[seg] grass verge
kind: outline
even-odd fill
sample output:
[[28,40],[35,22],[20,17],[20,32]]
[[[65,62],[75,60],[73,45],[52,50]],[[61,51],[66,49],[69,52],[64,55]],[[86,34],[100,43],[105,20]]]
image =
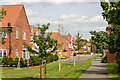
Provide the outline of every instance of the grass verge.
[[111,80],[120,80],[120,72],[118,75],[118,71],[117,68],[118,70],[118,65],[116,64],[107,64],[107,69],[110,79]]
[[[76,78],[73,80],[77,80],[77,78],[78,78],[84,73],[85,73],[86,70],[90,67],[92,59],[93,60],[96,56],[97,58],[96,54],[95,56],[90,58],[89,60],[83,61],[76,61],[76,65],[74,68],[74,63],[73,61],[67,62],[61,62],[61,72],[59,72],[59,62],[55,62],[47,64],[47,78]],[[19,69],[8,67],[2,67],[2,78],[5,78],[5,80],[7,79],[11,80],[9,79],[13,80],[24,79],[31,80],[36,79],[34,80],[39,79],[40,75],[40,67],[38,66],[34,66],[36,67],[23,68]],[[44,68],[43,69],[44,71]],[[44,78],[44,75],[43,76]]]

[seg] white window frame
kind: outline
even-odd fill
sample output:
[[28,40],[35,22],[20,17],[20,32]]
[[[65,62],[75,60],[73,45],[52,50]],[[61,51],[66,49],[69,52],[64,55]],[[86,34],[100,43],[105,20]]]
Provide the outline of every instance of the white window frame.
[[7,34],[8,33],[4,32],[4,37],[7,38]]
[[23,40],[26,40],[26,32],[24,30],[23,35]]
[[[25,53],[21,52],[23,53],[23,59],[26,60],[24,59],[29,59],[29,53],[26,49],[22,49],[25,50]],[[25,55],[24,56],[24,54],[25,54]]]
[[16,57],[18,57],[18,49],[16,49]]
[[20,31],[16,30],[16,39],[19,39],[19,32]]
[[4,50],[6,50],[6,57],[7,55],[7,49],[1,49],[0,50],[2,50],[2,57],[1,57],[2,59],[4,55],[3,51],[4,53]]
[[5,32],[0,32],[0,38],[5,37],[3,38],[7,38],[7,33]]

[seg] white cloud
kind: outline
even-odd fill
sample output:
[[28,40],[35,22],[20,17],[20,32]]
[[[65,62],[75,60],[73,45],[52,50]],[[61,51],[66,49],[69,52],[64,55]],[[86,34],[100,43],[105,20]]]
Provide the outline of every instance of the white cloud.
[[104,20],[103,19],[102,15],[95,16],[91,17],[85,16],[81,16],[74,14],[66,15],[64,14],[60,16],[61,23],[62,21],[64,25],[65,24],[69,24],[70,22],[71,25],[82,24],[91,24],[89,23],[96,25],[102,25],[100,24],[105,25],[108,23]]
[[34,16],[39,14],[39,12],[34,12],[30,9],[28,9],[30,10],[26,9],[26,14],[30,16]]
[[16,3],[21,2],[29,3],[34,2],[52,2],[57,3],[70,2],[99,2],[99,0],[0,0],[3,2],[7,2],[12,3],[10,2],[14,3],[13,2],[15,3],[18,2]]

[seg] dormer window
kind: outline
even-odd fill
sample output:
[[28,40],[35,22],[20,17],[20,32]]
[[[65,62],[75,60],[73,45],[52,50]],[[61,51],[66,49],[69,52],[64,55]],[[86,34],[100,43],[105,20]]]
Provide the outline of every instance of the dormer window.
[[24,30],[23,35],[23,40],[26,40],[26,32]]

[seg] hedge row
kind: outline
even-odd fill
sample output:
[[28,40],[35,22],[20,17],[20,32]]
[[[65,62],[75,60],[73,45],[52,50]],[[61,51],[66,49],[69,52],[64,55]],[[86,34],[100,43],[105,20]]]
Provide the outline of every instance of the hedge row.
[[90,54],[90,52],[79,52],[76,54]]
[[[14,61],[12,57],[7,58],[9,57],[5,56],[2,58],[2,65],[5,66],[11,66],[9,67],[16,66],[17,67],[19,59],[20,58],[15,58],[15,59]],[[27,60],[26,58],[24,62],[23,58],[21,58],[20,61],[20,67],[27,67],[28,63],[27,64]]]
[[[59,56],[50,54],[48,55],[47,56],[42,58],[42,59],[38,56],[31,56],[29,60],[29,66],[35,66],[40,64],[40,60],[46,60],[47,63],[52,62],[58,60],[58,57]],[[15,59],[14,61],[12,57],[7,58],[9,57],[5,56],[2,58],[2,65],[5,66],[11,66],[9,67],[16,66],[17,67],[19,59],[20,58],[15,58]],[[20,67],[27,67],[28,65],[27,59],[23,60],[23,58],[21,58],[20,61]]]

